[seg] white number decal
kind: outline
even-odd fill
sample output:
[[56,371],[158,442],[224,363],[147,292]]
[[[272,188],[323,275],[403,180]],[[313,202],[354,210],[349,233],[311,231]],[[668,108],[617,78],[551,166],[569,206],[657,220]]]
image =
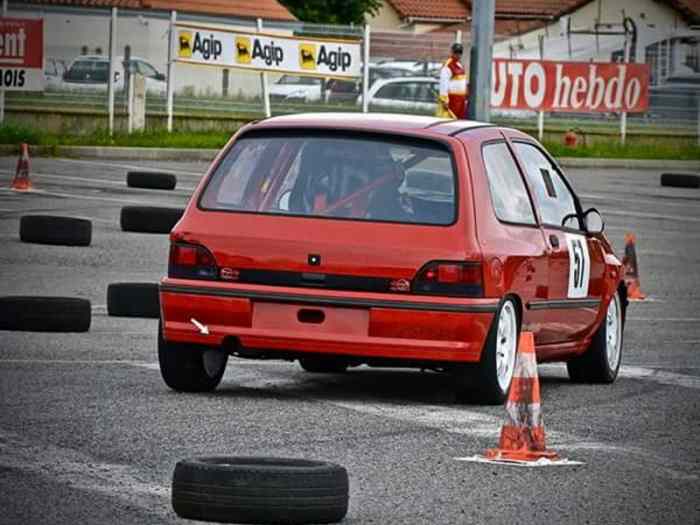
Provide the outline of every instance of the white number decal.
[[587,243],[585,237],[567,233],[566,236],[569,258],[568,298],[583,298],[588,296],[588,292],[590,275],[590,260]]

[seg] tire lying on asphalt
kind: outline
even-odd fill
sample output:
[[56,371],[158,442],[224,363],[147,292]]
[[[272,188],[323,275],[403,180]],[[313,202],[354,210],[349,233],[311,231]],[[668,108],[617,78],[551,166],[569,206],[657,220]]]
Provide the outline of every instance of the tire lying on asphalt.
[[700,188],[700,176],[691,174],[669,173],[663,173],[660,180],[661,186],[688,188]]
[[20,218],[20,238],[22,242],[57,245],[78,246],[89,246],[91,242],[92,230],[92,224],[91,220],[68,217],[45,215],[25,215]]
[[52,297],[12,296],[0,297],[0,330],[32,331],[41,332],[88,332],[91,322],[91,304],[89,300],[77,298]]
[[169,233],[182,216],[184,209],[180,208],[152,207],[146,206],[126,206],[121,209],[120,223],[123,231],[147,233]]
[[349,485],[347,470],[341,466],[325,462],[297,459],[253,457],[205,457],[179,461],[175,468],[172,485],[172,502],[175,512],[182,518],[212,521],[243,523],[333,523],[341,521],[347,513]]
[[127,186],[137,188],[156,189],[173,190],[176,186],[177,180],[175,175],[169,173],[157,172],[133,171],[129,171],[127,174]]
[[107,311],[110,316],[150,318],[160,318],[159,287],[158,283],[110,283],[107,289]]

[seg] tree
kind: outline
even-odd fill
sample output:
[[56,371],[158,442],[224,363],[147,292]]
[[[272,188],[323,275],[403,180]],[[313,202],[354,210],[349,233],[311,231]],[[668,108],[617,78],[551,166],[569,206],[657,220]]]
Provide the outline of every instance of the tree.
[[306,22],[329,24],[363,24],[365,20],[365,14],[375,15],[382,5],[382,0],[279,0],[287,8],[300,20]]

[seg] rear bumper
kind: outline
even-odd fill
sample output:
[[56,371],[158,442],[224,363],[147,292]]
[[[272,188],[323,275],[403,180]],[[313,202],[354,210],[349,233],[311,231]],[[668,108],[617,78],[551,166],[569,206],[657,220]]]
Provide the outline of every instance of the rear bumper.
[[[379,294],[248,285],[173,279],[163,279],[160,290],[161,312],[165,340],[220,347],[227,337],[235,337],[242,348],[253,350],[265,350],[268,355],[275,352],[314,353],[356,357],[438,361],[477,362],[498,304],[498,299],[460,299],[409,295],[387,298],[387,294]],[[299,322],[299,310],[322,311],[324,321],[319,323]]]

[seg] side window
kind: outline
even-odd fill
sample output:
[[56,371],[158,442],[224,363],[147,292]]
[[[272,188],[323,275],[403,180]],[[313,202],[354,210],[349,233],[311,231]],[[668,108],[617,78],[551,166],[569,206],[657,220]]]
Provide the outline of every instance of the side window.
[[497,142],[483,145],[482,152],[494,210],[498,219],[507,222],[532,225],[536,224],[534,214],[526,188],[512,154],[504,142]]
[[[563,225],[568,216],[576,216],[577,212],[574,197],[557,169],[539,148],[531,144],[520,142],[514,142],[514,147],[524,166],[529,181],[534,189],[538,207],[540,211],[543,223],[559,227]],[[567,220],[567,226],[570,227],[578,224],[577,220]]]
[[374,98],[383,99],[397,99],[399,96],[400,86],[396,83],[392,83],[394,84],[389,84],[379,89]]

